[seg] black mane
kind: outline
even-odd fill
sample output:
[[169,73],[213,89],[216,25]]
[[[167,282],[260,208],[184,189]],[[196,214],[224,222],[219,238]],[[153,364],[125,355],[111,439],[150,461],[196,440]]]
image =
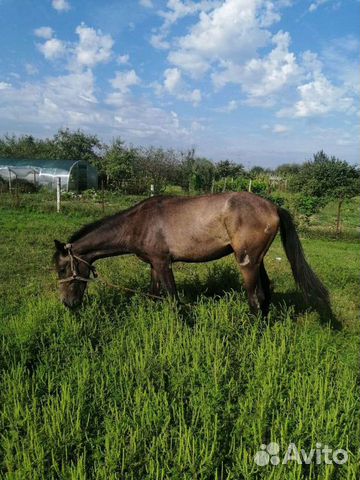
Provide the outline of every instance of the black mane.
[[86,235],[90,233],[94,230],[102,226],[120,215],[125,212],[118,212],[118,213],[104,217],[103,218],[90,223],[83,226],[78,230],[74,233],[73,233],[69,239],[69,243],[72,243],[82,238]]
[[86,235],[90,233],[94,230],[108,223],[115,219],[117,219],[124,214],[125,214],[136,208],[137,208],[141,205],[146,202],[158,200],[165,197],[152,197],[143,200],[135,205],[129,208],[95,221],[85,225],[77,231],[70,236],[68,243],[72,243],[82,238]]

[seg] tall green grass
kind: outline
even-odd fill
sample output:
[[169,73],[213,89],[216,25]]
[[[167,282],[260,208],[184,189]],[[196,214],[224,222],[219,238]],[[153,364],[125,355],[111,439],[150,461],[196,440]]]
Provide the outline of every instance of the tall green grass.
[[[358,245],[350,242],[303,239],[304,248],[311,264],[329,288],[335,312],[343,327],[340,331],[333,330],[297,293],[280,243],[276,240],[267,257],[266,264],[275,289],[274,302],[268,321],[250,315],[236,266],[231,258],[205,265],[176,265],[175,272],[182,298],[192,305],[180,309],[169,301],[157,302],[107,288],[100,284],[93,285],[82,309],[74,315],[58,303],[55,278],[50,269],[53,236],[64,239],[81,224],[92,219],[87,211],[76,215],[3,209],[0,213],[1,243],[0,363],[1,375],[0,398],[0,479],[268,479],[354,479],[359,477],[359,406]],[[257,466],[253,458],[261,445],[277,441],[283,457],[290,442],[308,451],[319,443],[347,450],[350,459],[343,465],[299,465],[294,462],[284,465]],[[132,257],[99,262],[99,270],[112,281],[145,291],[149,280],[148,268]]]
[[[308,314],[298,326],[291,309],[273,310],[269,321],[251,317],[243,297],[233,293],[218,299],[203,299],[190,311],[181,314],[170,302],[156,304],[136,297],[119,305],[103,306],[97,296],[76,316],[64,311],[55,299],[31,302],[8,323],[1,356],[3,375],[0,397],[2,406],[2,470],[5,478],[131,478],[136,479],[207,478],[304,478],[305,471],[309,478],[357,478],[358,446],[359,397],[356,366],[359,345],[356,338],[344,332],[339,334],[320,326]],[[341,467],[314,465],[307,470],[299,465],[257,467],[252,458],[263,442],[277,441],[285,451],[291,441],[300,448],[311,449],[319,442],[349,451],[348,463]]]

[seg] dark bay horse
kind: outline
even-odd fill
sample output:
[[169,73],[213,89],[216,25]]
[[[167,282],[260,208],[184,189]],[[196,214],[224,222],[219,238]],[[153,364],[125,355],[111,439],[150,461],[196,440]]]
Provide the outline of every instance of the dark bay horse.
[[265,316],[268,312],[270,299],[270,284],[263,260],[280,227],[282,242],[296,282],[305,295],[314,295],[329,306],[328,292],[307,263],[290,214],[262,197],[245,192],[188,197],[174,197],[160,196],[147,199],[127,210],[87,225],[72,235],[67,245],[56,240],[55,262],[60,284],[61,299],[66,306],[75,307],[81,303],[95,261],[102,258],[132,253],[151,266],[151,293],[159,296],[161,287],[177,300],[177,290],[171,266],[173,262],[208,262],[233,253],[242,273],[251,311],[255,313],[260,309]]

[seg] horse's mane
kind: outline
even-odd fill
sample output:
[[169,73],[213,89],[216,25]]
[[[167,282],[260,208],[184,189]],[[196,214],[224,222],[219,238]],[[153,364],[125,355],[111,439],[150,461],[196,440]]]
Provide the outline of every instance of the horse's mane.
[[72,243],[82,238],[86,235],[90,233],[94,230],[104,225],[109,223],[111,224],[113,220],[118,220],[122,216],[127,213],[137,208],[146,202],[153,201],[158,201],[159,199],[165,197],[151,197],[153,198],[148,198],[127,209],[105,217],[85,225],[81,227],[81,228],[71,235],[68,242]]
[[81,227],[80,229],[73,233],[69,239],[69,243],[72,243],[82,238],[86,235],[90,233],[94,230],[110,222],[117,217],[121,216],[125,211],[123,212],[119,212],[115,214],[107,216],[93,222],[87,224]]

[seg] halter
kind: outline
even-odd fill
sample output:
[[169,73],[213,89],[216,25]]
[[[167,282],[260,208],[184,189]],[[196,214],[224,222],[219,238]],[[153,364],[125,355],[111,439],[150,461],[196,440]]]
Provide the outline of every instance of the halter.
[[[70,258],[70,264],[72,275],[69,277],[59,280],[59,284],[70,282],[74,280],[77,280],[85,282],[89,282],[94,280],[97,276],[96,268],[89,263],[87,261],[76,255],[72,251],[72,244],[66,244],[64,248],[66,249]],[[92,273],[94,278],[86,278],[79,275],[77,270],[76,265],[75,259],[87,265]]]

